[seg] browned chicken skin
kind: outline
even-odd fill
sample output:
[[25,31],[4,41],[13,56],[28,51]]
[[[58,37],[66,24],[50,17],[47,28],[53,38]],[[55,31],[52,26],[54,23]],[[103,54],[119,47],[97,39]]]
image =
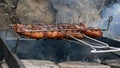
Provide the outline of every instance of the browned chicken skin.
[[84,37],[84,35],[86,35],[94,38],[98,38],[102,36],[102,32],[99,28],[97,29],[88,29],[88,26],[86,24],[82,24],[83,23],[79,24],[56,24],[58,25],[52,24],[47,25],[43,24],[45,25],[41,24],[27,24],[29,25],[25,24],[15,24],[13,30],[14,28],[14,31],[18,33],[27,37],[37,39],[48,38],[52,39],[50,38],[72,38],[69,36],[71,36],[75,37],[79,39],[83,39]]

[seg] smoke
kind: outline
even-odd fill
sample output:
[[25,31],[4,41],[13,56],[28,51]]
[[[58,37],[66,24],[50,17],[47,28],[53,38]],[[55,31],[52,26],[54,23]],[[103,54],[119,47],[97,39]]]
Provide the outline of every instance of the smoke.
[[110,4],[108,7],[104,8],[102,12],[101,13],[102,19],[103,21],[101,23],[101,28],[105,28],[107,25],[107,19],[110,17],[108,16],[113,16],[113,20],[110,25],[110,29],[108,31],[104,32],[104,36],[114,39],[119,40],[120,42],[120,2],[118,2],[114,4]]

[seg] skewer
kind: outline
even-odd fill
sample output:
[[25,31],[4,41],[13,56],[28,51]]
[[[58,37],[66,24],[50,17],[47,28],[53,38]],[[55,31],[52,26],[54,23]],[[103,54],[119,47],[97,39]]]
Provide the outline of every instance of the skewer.
[[[70,36],[70,37],[79,42],[91,47],[92,48],[104,48],[108,47],[108,45],[100,46],[95,46],[85,42],[86,41],[83,41],[72,36]],[[100,41],[99,40],[99,42],[100,42]],[[101,43],[102,43],[102,42],[101,41]]]
[[[62,39],[70,42],[78,43],[76,44],[81,44],[81,43],[85,44],[90,47],[92,48],[91,53],[101,53],[112,52],[116,52],[120,51],[120,48],[113,47],[109,46],[105,47],[107,46],[103,47],[104,46],[100,47],[102,46],[97,46],[97,47],[89,44],[81,40],[77,41],[79,40],[76,41],[78,42],[66,39]],[[106,50],[102,50],[104,47]],[[101,50],[97,50],[97,49],[101,49]],[[75,39],[74,37],[73,39]],[[107,49],[108,48],[110,49]]]
[[[25,30],[25,32],[40,32],[53,31],[60,31],[58,30]],[[63,31],[75,31],[80,29],[60,29]]]
[[[79,28],[75,29],[64,29],[63,27],[59,28],[59,25],[61,24],[57,24],[52,27],[55,27],[58,29],[50,30],[49,31],[50,26],[46,25],[47,27],[47,29],[43,30],[38,30],[40,29],[35,30],[27,29],[23,31],[25,32],[40,32],[53,31],[60,31],[58,30],[63,31],[79,31],[80,29]],[[15,26],[15,24],[9,24],[9,28],[10,26],[11,28]],[[38,24],[33,24],[36,25]],[[25,25],[25,24],[24,23],[24,25]],[[51,26],[52,26],[52,25],[51,24]]]
[[[78,43],[76,44],[81,44],[81,43],[86,45],[92,48],[94,50],[91,50],[91,53],[102,53],[111,52],[115,52],[120,51],[120,48],[112,47],[107,44],[102,42],[89,37],[84,35],[87,39],[88,38],[93,41],[97,42],[97,45],[100,44],[98,45],[103,45],[101,46],[93,46],[96,45],[96,43],[92,45],[88,43],[87,43],[84,41],[76,38],[72,36],[67,34],[69,36],[73,39],[77,41],[77,42],[66,39],[62,39],[70,42]],[[107,50],[102,50],[103,48],[107,48],[105,49]],[[101,49],[101,50],[97,50],[97,49]],[[110,50],[107,49],[108,47]]]
[[91,50],[91,53],[103,53],[112,52],[116,52],[120,51],[120,48],[116,49],[112,49],[108,50],[95,50],[97,49]]

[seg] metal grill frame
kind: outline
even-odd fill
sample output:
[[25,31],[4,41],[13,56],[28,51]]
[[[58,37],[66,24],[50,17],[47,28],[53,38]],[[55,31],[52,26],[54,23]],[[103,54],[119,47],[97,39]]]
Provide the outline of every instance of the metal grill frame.
[[6,43],[1,39],[3,38],[0,38],[0,49],[2,50],[4,57],[4,58],[6,62],[9,67],[10,68],[25,68],[24,64],[23,64],[15,53],[13,53]]

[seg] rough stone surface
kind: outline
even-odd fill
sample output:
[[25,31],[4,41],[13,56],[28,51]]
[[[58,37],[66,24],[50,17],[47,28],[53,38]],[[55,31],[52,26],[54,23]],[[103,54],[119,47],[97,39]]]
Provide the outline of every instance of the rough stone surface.
[[0,28],[7,27],[9,23],[10,23],[8,14],[6,13],[7,11],[7,5],[3,3],[0,3]]
[[[95,5],[93,0],[74,0],[76,1],[72,0],[67,1],[63,0],[58,1],[60,0],[20,0],[19,5],[18,3],[17,13],[19,17],[21,22],[28,23],[40,23],[38,22],[50,23],[54,22],[59,23],[75,23],[84,22],[89,24],[90,23],[94,24],[95,26],[98,21],[99,21],[100,17],[100,11],[96,9],[96,5]],[[103,1],[104,2],[99,2],[101,3],[105,2]]]
[[20,0],[18,6],[17,11],[16,11],[21,22],[24,23],[41,23],[39,22],[46,23],[52,23],[54,20],[54,15],[52,11],[51,5],[50,4],[50,0]]
[[2,63],[0,68],[9,68],[7,64],[6,63]]
[[[100,18],[100,12],[102,8],[103,10],[103,7],[107,1],[108,4],[108,0],[83,0],[85,1],[81,0],[68,0],[70,1],[62,0],[20,0],[17,7],[17,11],[16,11],[19,18],[22,24],[23,23],[38,23],[42,22],[45,23],[51,23],[55,22],[58,23],[77,23],[81,22],[86,23],[92,26],[96,26]],[[5,3],[8,7],[14,6],[15,4],[14,5],[15,0],[12,1],[1,0],[3,1],[0,1],[4,3],[5,1],[7,2],[7,4]]]
[[5,61],[6,60],[2,60],[2,64],[0,64],[0,68],[9,68]]
[[42,60],[22,60],[22,61],[26,68],[59,68],[54,62]]
[[100,11],[96,9],[96,6],[93,2],[95,1],[91,0],[83,0],[85,1],[81,0],[68,0],[70,1],[62,0],[58,1],[60,0],[52,0],[52,3],[54,7],[57,11],[56,16],[56,22],[59,23],[67,23],[65,22],[70,23],[77,23],[81,22],[89,24],[89,23],[94,24],[98,22],[100,18],[100,13],[99,15]]
[[98,64],[94,63],[84,62],[74,61],[76,62],[66,62],[60,63],[58,64],[60,68],[110,68],[110,66]]
[[112,59],[110,60],[106,60],[104,63],[111,66],[113,68],[120,68],[120,59]]

